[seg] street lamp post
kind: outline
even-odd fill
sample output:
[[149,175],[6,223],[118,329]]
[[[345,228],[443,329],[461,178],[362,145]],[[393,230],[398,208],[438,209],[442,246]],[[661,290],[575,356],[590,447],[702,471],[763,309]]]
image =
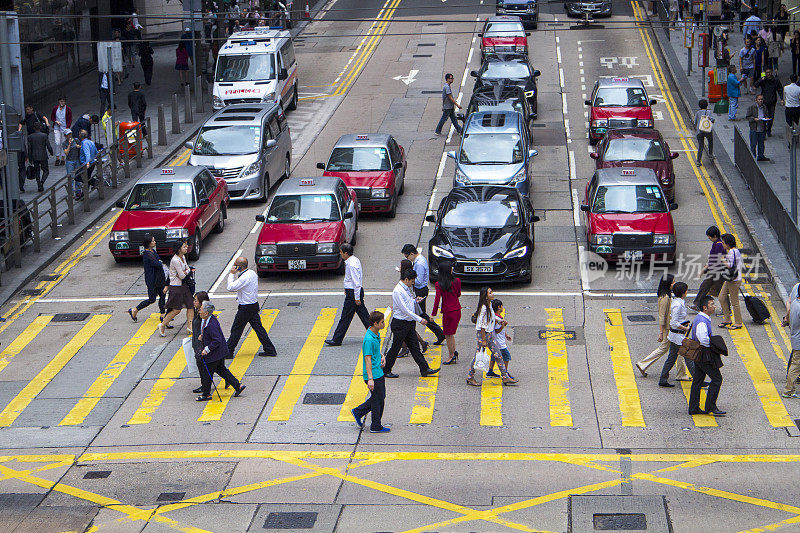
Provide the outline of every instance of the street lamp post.
[[798,203],[798,190],[797,183],[798,179],[797,174],[797,156],[798,144],[800,141],[800,132],[793,126],[791,129],[790,154],[790,176],[791,196],[790,207],[792,220],[796,226],[798,223],[797,213]]

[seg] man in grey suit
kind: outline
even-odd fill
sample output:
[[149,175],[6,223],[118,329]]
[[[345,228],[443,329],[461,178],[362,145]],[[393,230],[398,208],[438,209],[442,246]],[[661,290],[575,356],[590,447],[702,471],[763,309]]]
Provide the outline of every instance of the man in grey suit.
[[34,132],[28,136],[27,143],[27,158],[29,163],[33,168],[34,177],[37,183],[38,192],[43,192],[43,185],[49,175],[48,154],[53,156],[54,152],[49,140],[49,136],[41,131],[41,125],[36,122],[33,126]]

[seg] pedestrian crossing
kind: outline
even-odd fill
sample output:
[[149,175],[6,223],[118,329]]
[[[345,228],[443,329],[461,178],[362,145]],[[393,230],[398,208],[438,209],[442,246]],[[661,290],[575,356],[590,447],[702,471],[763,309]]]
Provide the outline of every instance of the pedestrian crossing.
[[[100,357],[97,377],[83,375],[89,385],[68,402],[74,402],[57,426],[83,426],[112,388],[142,387],[142,395],[131,395],[127,401],[135,403],[122,420],[129,426],[143,426],[158,421],[158,411],[176,395],[186,396],[185,386],[176,388],[176,383],[197,380],[187,374],[183,349],[174,347],[181,337],[166,342],[157,335],[158,314],[151,314],[133,330],[125,343],[116,333],[127,330],[130,322],[120,323],[118,315],[96,313],[80,324],[54,323],[52,314],[36,316],[28,325],[20,324],[17,335],[0,354],[0,376],[8,383],[8,372],[33,376],[15,395],[2,397],[0,427],[20,426],[19,416],[38,398],[53,398],[43,392],[61,372],[82,370],[81,358],[94,353],[95,344],[122,346],[109,353],[107,363]],[[321,358],[340,358],[344,368],[354,368],[348,380],[336,380],[333,391],[345,398],[326,410],[331,418],[321,422],[352,423],[351,409],[363,401],[368,393],[362,377],[362,355],[354,342],[350,348],[327,348],[323,341],[329,337],[338,316],[338,308],[324,307],[312,318],[300,319],[276,308],[261,310],[262,323],[269,333],[277,322],[305,331],[294,348],[284,348],[277,358],[255,358],[261,346],[255,332],[249,331],[229,367],[234,376],[247,383],[248,377],[281,374],[269,368],[275,360],[292,369],[278,379],[273,392],[248,389],[247,396],[270,407],[263,412],[267,423],[286,423],[305,408],[303,399],[312,376],[326,375],[317,365]],[[491,428],[509,424],[509,408],[517,412],[536,392],[548,405],[525,405],[534,413],[543,412],[552,427],[572,428],[588,409],[594,418],[594,398],[584,398],[575,366],[586,357],[585,346],[568,343],[562,308],[545,308],[540,314],[546,321],[546,329],[540,332],[541,344],[512,345],[514,373],[520,380],[518,387],[504,388],[499,378],[482,377],[476,412],[463,414],[468,423]],[[776,369],[785,361],[784,351],[788,340],[783,329],[766,325],[766,336],[753,327],[730,332],[733,346],[723,374],[743,383],[736,391],[754,408],[763,409],[765,423],[774,429],[795,425],[772,377],[782,385],[782,377]],[[606,345],[588,339],[590,357],[604,365],[611,379],[603,386],[611,388],[617,404],[613,416],[622,427],[643,428],[660,424],[658,418],[646,416],[661,399],[639,393],[644,382],[634,373],[634,362],[642,350],[632,346],[642,330],[626,331],[622,309],[609,308],[602,310]],[[475,397],[475,390],[463,384],[472,349],[459,333],[460,349],[467,357],[436,375],[392,380],[391,391],[394,406],[404,410],[392,416],[412,426],[435,426],[445,410],[460,406],[468,393]],[[233,416],[228,408],[234,390],[219,387],[219,397],[185,416],[205,425]],[[59,328],[59,334],[66,342],[53,357],[44,361],[42,369],[32,368],[26,359],[30,350],[41,350],[36,337],[48,334],[49,328]],[[127,368],[138,365],[156,349],[167,364],[152,378],[131,380]],[[684,407],[676,406],[676,412],[698,428],[717,428],[721,424],[710,415],[685,415],[690,383],[679,382]],[[425,355],[431,367],[440,367],[446,347],[431,344]],[[773,350],[780,358],[765,362],[753,339],[771,359]],[[420,334],[432,341],[432,334],[426,330]],[[42,358],[30,352],[32,362]],[[386,327],[381,334],[385,342]]]

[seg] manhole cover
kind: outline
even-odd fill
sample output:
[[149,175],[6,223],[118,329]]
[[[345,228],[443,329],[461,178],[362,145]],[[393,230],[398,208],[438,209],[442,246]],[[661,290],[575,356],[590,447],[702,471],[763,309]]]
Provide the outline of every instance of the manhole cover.
[[567,340],[576,340],[576,332],[571,330],[566,331],[554,330],[539,330],[539,338],[542,339]]
[[436,90],[422,90],[421,93],[424,94],[438,94],[442,91]]
[[413,54],[412,57],[417,58],[433,57],[432,56],[432,54]]
[[185,496],[186,492],[165,492],[158,495],[157,501],[178,501],[182,500]]
[[59,278],[59,274],[51,274],[49,275],[42,275],[38,277],[39,282],[40,281],[53,281]]
[[317,518],[317,512],[270,512],[266,519],[263,528],[266,529],[313,529]]
[[301,304],[301,302],[289,302],[288,301],[287,306],[300,306]]
[[647,529],[647,523],[645,514],[635,513],[616,513],[612,514],[593,514],[593,524],[595,530],[620,531],[625,531],[638,530],[643,531]]
[[568,506],[568,533],[587,533],[593,531],[645,531],[649,533],[670,533],[672,529],[665,497],[661,495],[574,495],[569,497]]
[[21,291],[21,295],[24,296],[37,296],[42,294],[43,290],[44,289],[26,289]]
[[647,314],[640,314],[642,315],[636,314],[638,315],[627,315],[628,320],[631,322],[651,322],[656,320],[655,316]]
[[303,404],[322,405],[340,405],[344,403],[346,397],[346,393],[308,393],[304,395]]
[[421,47],[429,47],[436,46],[436,44],[434,43],[420,43],[416,46]]
[[83,479],[103,479],[108,478],[112,471],[88,471],[83,477]]
[[61,313],[54,315],[51,322],[61,322],[82,321],[86,320],[90,315],[90,313]]

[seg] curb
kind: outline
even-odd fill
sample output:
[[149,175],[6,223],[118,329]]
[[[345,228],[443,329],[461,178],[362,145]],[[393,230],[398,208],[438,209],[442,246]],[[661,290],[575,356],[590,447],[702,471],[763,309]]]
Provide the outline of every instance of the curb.
[[[742,220],[748,233],[760,255],[767,269],[770,281],[776,289],[780,298],[786,303],[789,299],[788,292],[778,276],[772,263],[767,255],[763,244],[757,235],[754,227],[733,188],[732,184],[716,158],[712,160],[715,171],[725,186],[727,194],[731,198],[737,213]],[[685,116],[691,116],[691,111],[693,107],[688,100],[679,82],[671,61],[666,60],[667,56],[657,31],[653,28],[651,19],[648,15],[648,23],[650,31],[658,45],[659,51],[666,65],[673,83],[676,88],[684,108]]]

